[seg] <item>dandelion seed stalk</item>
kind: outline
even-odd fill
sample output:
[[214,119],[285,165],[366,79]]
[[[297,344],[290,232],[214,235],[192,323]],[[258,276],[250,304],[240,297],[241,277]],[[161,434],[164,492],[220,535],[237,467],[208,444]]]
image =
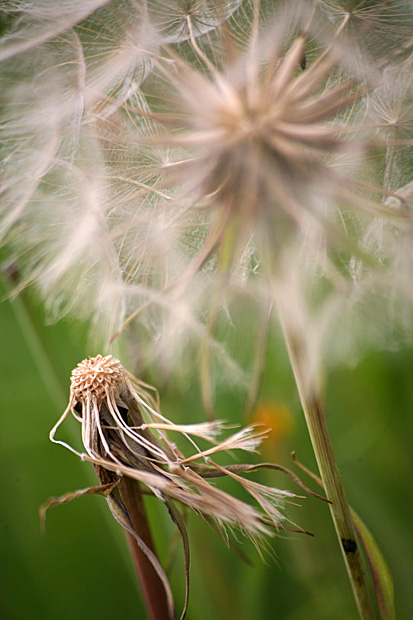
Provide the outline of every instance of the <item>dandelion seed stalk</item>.
[[361,619],[366,620],[375,620],[376,616],[374,612],[369,591],[369,585],[363,557],[358,542],[343,484],[328,430],[319,391],[309,372],[310,364],[304,335],[298,332],[290,320],[287,312],[281,308],[280,315],[285,340],[287,347],[307,426],[323,485],[327,498],[330,502],[330,511]]

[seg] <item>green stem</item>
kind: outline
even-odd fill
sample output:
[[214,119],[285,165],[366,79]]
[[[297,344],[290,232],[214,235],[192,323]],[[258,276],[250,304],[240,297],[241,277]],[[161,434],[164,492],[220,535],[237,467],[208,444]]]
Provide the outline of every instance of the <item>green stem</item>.
[[333,449],[317,387],[311,371],[311,362],[305,339],[295,328],[291,322],[291,314],[280,308],[280,316],[290,359],[314,452],[327,498],[331,502],[330,509],[336,532],[347,569],[361,620],[373,620],[377,617],[372,607],[369,584],[367,580],[363,556],[356,535],[349,507]]

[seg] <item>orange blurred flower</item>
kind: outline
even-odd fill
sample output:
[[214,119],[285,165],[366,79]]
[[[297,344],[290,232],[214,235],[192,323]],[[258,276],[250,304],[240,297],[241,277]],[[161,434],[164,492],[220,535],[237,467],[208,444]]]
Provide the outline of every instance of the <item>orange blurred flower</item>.
[[253,425],[265,425],[269,430],[268,435],[262,440],[262,451],[269,450],[279,449],[282,443],[294,433],[296,424],[293,415],[288,407],[284,403],[280,402],[264,401],[257,406],[254,412],[253,419]]

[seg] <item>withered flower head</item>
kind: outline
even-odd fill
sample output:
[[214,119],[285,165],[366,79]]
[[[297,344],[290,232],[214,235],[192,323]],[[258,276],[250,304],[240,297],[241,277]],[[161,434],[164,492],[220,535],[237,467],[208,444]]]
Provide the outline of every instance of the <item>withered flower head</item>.
[[[269,464],[254,465],[240,464],[222,466],[212,460],[216,453],[237,449],[254,452],[267,431],[248,426],[218,443],[215,438],[224,426],[219,422],[180,425],[173,423],[160,413],[157,395],[153,389],[130,375],[118,360],[109,355],[105,357],[98,355],[81,362],[72,372],[69,404],[62,416],[50,433],[51,440],[65,446],[95,467],[101,486],[69,494],[57,500],[51,500],[46,507],[63,502],[86,493],[97,493],[105,495],[114,516],[133,536],[137,537],[131,517],[119,491],[122,479],[128,478],[139,482],[166,505],[185,542],[186,536],[185,524],[171,501],[176,500],[192,509],[220,530],[226,538],[225,526],[237,527],[258,546],[263,543],[263,535],[271,534],[270,528],[299,531],[284,525],[286,518],[282,512],[285,499],[294,497],[294,493],[263,485],[239,475],[267,467],[291,473],[281,467]],[[81,424],[83,445],[86,453],[80,452],[63,441],[55,439],[55,433],[70,411]],[[259,506],[255,508],[212,485],[207,479],[227,476],[237,481]],[[188,440],[194,450],[186,457],[169,438],[169,433],[178,433]],[[195,437],[210,441],[212,447],[202,450],[196,445]],[[162,570],[155,558],[150,557],[151,562],[155,562],[158,573]],[[291,474],[295,481],[301,483]]]
[[[68,448],[82,458],[119,476],[125,475],[143,482],[157,495],[164,494],[179,500],[198,512],[211,517],[222,523],[237,525],[253,536],[268,532],[268,525],[272,524],[279,528],[282,518],[280,513],[276,520],[270,515],[262,515],[257,510],[217,489],[204,480],[202,476],[211,477],[224,475],[225,471],[211,461],[212,455],[222,451],[237,449],[255,452],[266,431],[249,426],[219,443],[215,439],[224,426],[218,421],[196,424],[175,424],[160,414],[156,393],[151,394],[149,386],[132,377],[115,357],[99,355],[82,361],[72,373],[70,401],[68,407],[50,433],[51,440]],[[57,429],[70,412],[82,424],[82,439],[86,454],[79,452],[67,443],[54,439]],[[185,456],[168,437],[166,431],[178,433],[186,437],[195,450],[190,456]],[[200,437],[214,444],[209,449],[200,450],[193,437]],[[292,492],[275,489],[270,489],[274,499],[293,496]],[[255,484],[242,479],[242,484],[248,490],[255,489]],[[238,469],[230,468],[231,475]],[[202,459],[206,464],[195,463]]]

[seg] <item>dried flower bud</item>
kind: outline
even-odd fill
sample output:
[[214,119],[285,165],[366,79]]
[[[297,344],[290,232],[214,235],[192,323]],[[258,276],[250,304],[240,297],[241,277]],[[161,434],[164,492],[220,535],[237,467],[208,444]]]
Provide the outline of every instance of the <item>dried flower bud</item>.
[[[237,527],[259,546],[263,536],[271,534],[271,527],[283,530],[305,531],[285,525],[286,518],[282,513],[283,503],[294,496],[292,492],[262,485],[240,475],[266,467],[278,469],[276,465],[231,465],[226,467],[215,463],[212,458],[216,453],[239,449],[254,453],[267,431],[248,427],[219,442],[215,441],[216,434],[222,430],[222,424],[217,422],[183,425],[176,425],[161,414],[156,393],[152,388],[132,377],[123,367],[120,361],[110,356],[98,355],[82,361],[73,371],[69,404],[62,416],[50,433],[51,440],[64,446],[95,466],[101,486],[68,494],[60,499],[50,501],[46,507],[67,501],[84,494],[97,493],[105,495],[114,516],[135,538],[139,538],[132,525],[133,521],[127,507],[119,494],[118,486],[123,477],[140,482],[167,507],[179,529],[187,553],[186,531],[184,523],[173,503],[177,499],[210,522],[214,521],[225,537],[225,526]],[[56,431],[70,412],[82,425],[82,442],[87,453],[79,452],[70,445],[55,438]],[[256,508],[210,484],[207,479],[227,476],[238,482],[256,503]],[[194,450],[186,457],[169,438],[170,433],[179,434],[187,439]],[[202,451],[196,444],[195,437],[201,437],[213,445]],[[148,554],[158,573],[163,575],[161,568],[152,556]],[[189,565],[189,555],[185,563],[187,572]],[[278,468],[289,474],[284,468]]]

